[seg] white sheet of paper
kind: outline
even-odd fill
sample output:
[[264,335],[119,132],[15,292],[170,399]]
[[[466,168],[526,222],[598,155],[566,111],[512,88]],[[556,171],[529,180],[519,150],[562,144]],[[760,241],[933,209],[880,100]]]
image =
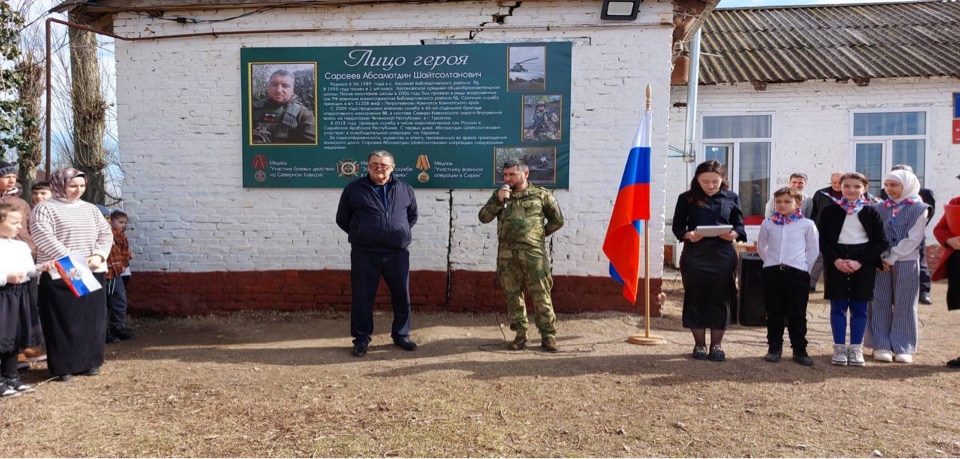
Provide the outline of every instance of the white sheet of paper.
[[714,237],[729,233],[733,229],[732,225],[717,225],[715,226],[700,226],[696,228],[695,233],[703,237]]

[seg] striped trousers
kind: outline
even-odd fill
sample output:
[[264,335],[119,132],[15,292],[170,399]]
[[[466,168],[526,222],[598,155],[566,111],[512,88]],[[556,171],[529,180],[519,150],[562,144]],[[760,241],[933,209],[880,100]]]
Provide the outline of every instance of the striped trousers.
[[915,354],[918,343],[918,331],[917,308],[919,292],[919,267],[918,260],[906,260],[895,263],[890,272],[880,271],[876,276],[873,301],[869,303],[867,332],[865,338],[865,345],[874,349],[890,350],[895,354]]

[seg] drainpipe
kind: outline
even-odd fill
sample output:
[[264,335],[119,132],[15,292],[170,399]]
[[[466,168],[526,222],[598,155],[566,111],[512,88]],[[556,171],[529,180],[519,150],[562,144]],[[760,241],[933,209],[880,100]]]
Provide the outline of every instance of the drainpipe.
[[687,103],[686,107],[687,111],[685,149],[684,160],[687,164],[686,173],[686,183],[690,182],[696,158],[695,142],[696,130],[699,69],[701,34],[701,30],[697,29],[690,46],[689,59],[689,71],[687,84],[688,88]]

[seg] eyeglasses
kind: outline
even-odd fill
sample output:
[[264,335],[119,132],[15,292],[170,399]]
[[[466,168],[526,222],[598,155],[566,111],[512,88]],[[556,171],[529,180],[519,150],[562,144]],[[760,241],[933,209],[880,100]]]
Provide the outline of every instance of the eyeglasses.
[[369,168],[375,170],[385,170],[389,169],[393,167],[393,164],[387,164],[371,163],[370,165],[369,163]]

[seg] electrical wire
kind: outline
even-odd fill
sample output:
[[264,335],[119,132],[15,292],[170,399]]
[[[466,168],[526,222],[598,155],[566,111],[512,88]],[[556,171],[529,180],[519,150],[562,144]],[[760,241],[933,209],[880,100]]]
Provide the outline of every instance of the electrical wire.
[[235,16],[226,18],[216,19],[203,19],[183,17],[181,16],[170,18],[151,14],[135,13],[138,16],[152,19],[161,20],[185,24],[192,24],[215,23],[230,21],[275,9],[281,6],[269,6]]

